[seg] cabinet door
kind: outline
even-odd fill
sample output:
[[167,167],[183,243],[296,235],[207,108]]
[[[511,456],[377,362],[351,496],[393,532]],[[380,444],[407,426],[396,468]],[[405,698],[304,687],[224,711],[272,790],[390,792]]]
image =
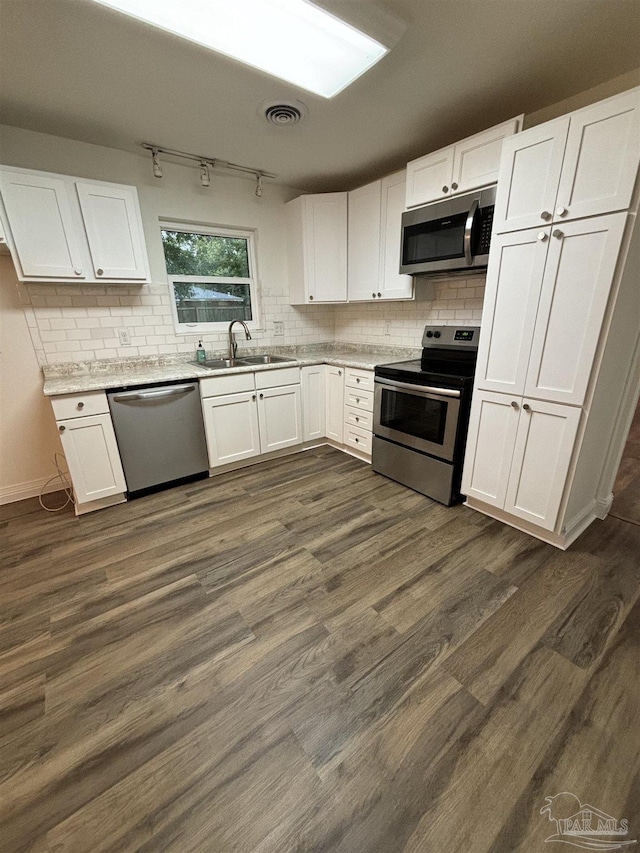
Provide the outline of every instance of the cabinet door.
[[67,192],[67,185],[63,180],[31,173],[0,171],[0,189],[11,230],[13,242],[24,277],[82,279],[86,277],[76,229]]
[[319,440],[325,436],[325,403],[326,391],[325,368],[323,364],[301,368],[302,419],[303,423],[303,441]]
[[597,218],[565,223],[552,229],[537,315],[525,388],[525,395],[582,406],[591,373],[626,220],[625,212]]
[[303,197],[304,223],[304,261],[308,300],[318,302],[330,302],[347,301],[347,193],[328,193]]
[[93,416],[70,419],[58,422],[60,437],[71,477],[77,502],[80,504],[123,493],[127,488],[111,419],[109,413]]
[[518,423],[519,400],[512,396],[475,390],[473,399],[468,434],[461,489],[462,493],[499,508],[504,506]]
[[259,430],[260,436],[261,452],[264,453],[289,447],[302,443],[301,393],[299,384],[267,389],[258,393]]
[[405,208],[406,172],[403,170],[382,179],[381,184],[380,260],[379,261],[380,277],[379,284],[383,299],[411,299],[413,295],[413,276],[400,274],[401,226],[401,218]]
[[375,299],[380,288],[379,282],[380,270],[381,188],[381,181],[376,181],[349,193],[348,202],[348,295],[349,301],[368,300]]
[[581,414],[580,408],[524,399],[519,421],[508,488],[504,507],[505,511],[547,530],[555,528]]
[[521,123],[522,116],[489,129],[462,141],[454,146],[454,155],[452,189],[455,193],[466,192],[497,182],[502,149],[504,139],[516,133]]
[[492,241],[486,288],[476,374],[476,385],[482,389],[502,392],[522,396],[524,389],[551,228],[545,228],[498,235]]
[[76,186],[95,274],[98,279],[117,279],[148,280],[148,265],[136,190],[132,187],[76,182]]
[[326,366],[326,437],[338,443],[343,443],[344,417],[344,392],[343,369],[331,366]]
[[453,170],[454,146],[449,146],[433,153],[407,163],[406,186],[406,207],[422,205],[448,196],[451,192],[451,185]]
[[255,392],[242,393],[203,399],[203,409],[210,467],[214,467],[260,455],[260,440],[256,396]]
[[626,209],[630,203],[640,157],[640,90],[636,90],[597,104],[572,115],[557,199],[554,220],[572,219]]
[[569,125],[569,117],[564,117],[528,130],[504,140],[499,174],[494,216],[494,233],[500,233],[543,225],[552,219]]

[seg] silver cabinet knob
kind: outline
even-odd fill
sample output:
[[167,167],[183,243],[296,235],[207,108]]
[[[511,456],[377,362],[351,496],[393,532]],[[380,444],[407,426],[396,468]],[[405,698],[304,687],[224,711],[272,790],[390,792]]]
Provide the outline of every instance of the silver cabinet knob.
[[517,402],[512,400],[511,405],[516,411],[519,407],[519,406]]
[[541,218],[545,221],[547,221],[551,219],[551,213],[547,211],[542,211],[541,215],[540,213]]
[[564,206],[559,206],[556,211],[556,215],[562,217],[566,216],[568,212],[567,208],[563,207]]
[[443,193],[447,193],[449,189],[450,188],[446,185],[442,187],[442,191]]
[[256,396],[254,393],[252,396],[252,401],[256,401]]
[[84,402],[81,401],[77,403],[77,407],[80,411],[81,410],[83,409],[85,405]]
[[64,425],[60,425],[59,428],[59,432],[64,432],[66,428]]
[[381,292],[378,292],[377,294],[378,298],[381,298]]
[[458,188],[458,184],[454,182],[453,182],[451,186],[452,189],[455,190]]
[[309,299],[311,302],[314,298],[313,295],[309,295]]
[[564,232],[558,229],[555,229],[552,233],[552,235],[556,238],[560,239],[564,236]]
[[77,267],[74,271],[75,275],[79,276],[82,275],[82,269],[78,268]]
[[375,300],[376,296],[376,293],[374,293],[376,292],[372,293],[372,296]]
[[338,372],[338,376],[339,374],[341,377],[342,373],[342,370],[339,370]]
[[359,421],[359,417],[356,416],[355,419],[356,423],[360,422]]
[[360,378],[358,377],[356,377],[356,382],[359,383],[360,383]]
[[264,399],[264,394],[260,393],[259,397],[260,399]]
[[546,232],[542,231],[538,233],[537,238],[539,241],[544,242],[549,239],[548,238],[548,234]]
[[103,275],[104,271],[103,269],[99,268],[96,270],[96,274],[100,276]]
[[356,403],[359,403],[360,401],[360,399],[358,398],[356,398]]
[[531,409],[530,405],[526,403],[524,404],[523,405],[523,409],[526,411],[530,411]]
[[358,443],[359,440],[358,437],[354,437],[355,442]]

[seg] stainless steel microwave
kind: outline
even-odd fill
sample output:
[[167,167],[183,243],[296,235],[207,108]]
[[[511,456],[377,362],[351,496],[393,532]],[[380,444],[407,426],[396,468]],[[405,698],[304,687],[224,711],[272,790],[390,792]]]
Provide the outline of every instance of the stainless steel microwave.
[[496,192],[496,186],[436,202],[426,206],[406,211],[402,216],[402,236],[400,273],[411,274],[440,273],[454,271],[467,271],[479,268],[487,268]]

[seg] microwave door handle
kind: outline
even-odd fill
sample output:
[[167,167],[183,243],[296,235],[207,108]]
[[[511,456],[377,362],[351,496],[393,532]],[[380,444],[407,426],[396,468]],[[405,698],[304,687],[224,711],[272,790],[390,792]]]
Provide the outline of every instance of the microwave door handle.
[[464,247],[464,254],[467,265],[471,266],[473,262],[471,251],[471,240],[472,230],[475,218],[479,206],[479,202],[476,198],[472,203],[468,214],[465,226],[463,243]]

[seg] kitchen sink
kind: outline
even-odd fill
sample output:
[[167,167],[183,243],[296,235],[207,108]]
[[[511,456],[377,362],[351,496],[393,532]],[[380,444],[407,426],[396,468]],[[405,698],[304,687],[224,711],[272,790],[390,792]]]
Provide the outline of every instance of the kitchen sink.
[[211,369],[220,369],[238,367],[247,367],[247,362],[239,359],[210,359],[202,362],[192,362],[199,366]]
[[241,361],[247,364],[254,364],[252,365],[291,362],[295,359],[267,354],[259,354],[261,355],[250,356],[242,358]]

